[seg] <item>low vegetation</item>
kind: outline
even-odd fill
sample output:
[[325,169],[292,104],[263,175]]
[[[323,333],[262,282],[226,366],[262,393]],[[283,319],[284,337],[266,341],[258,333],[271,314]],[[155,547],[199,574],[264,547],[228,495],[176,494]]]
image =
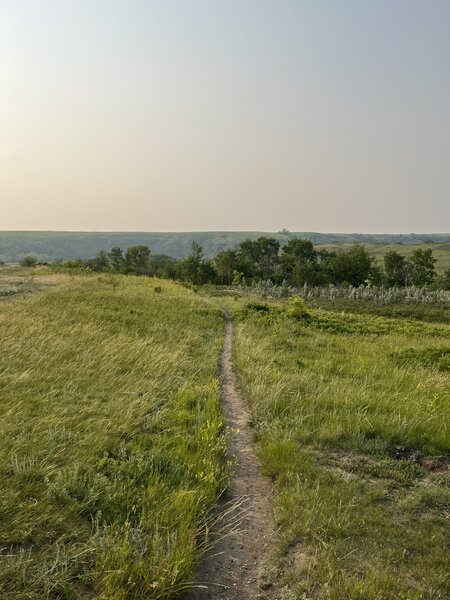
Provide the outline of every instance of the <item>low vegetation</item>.
[[3,303],[0,318],[2,357],[0,365],[1,410],[0,473],[2,488],[0,515],[0,597],[5,600],[57,598],[100,598],[114,600],[129,598],[167,598],[183,588],[192,576],[201,547],[206,543],[209,509],[228,482],[223,463],[226,443],[219,403],[218,360],[223,334],[223,316],[186,289],[171,283],[133,277],[95,276],[45,276],[50,287],[32,296]]
[[279,533],[279,558],[271,576],[284,582],[294,598],[348,600],[435,600],[449,597],[448,520],[450,505],[448,461],[450,457],[449,405],[450,385],[449,357],[450,327],[441,325],[428,325],[403,319],[392,320],[368,315],[347,315],[332,311],[308,309],[302,300],[234,302],[237,325],[235,361],[242,390],[250,402],[259,443],[263,471],[272,478],[277,489],[276,516]]
[[[99,272],[155,276],[177,280],[197,286],[207,284],[242,286],[268,283],[272,285],[295,289],[308,288],[308,294],[313,296],[322,295],[324,289],[331,288],[334,296],[340,297],[350,287],[355,298],[362,294],[375,300],[388,301],[418,299],[422,302],[431,291],[450,290],[450,268],[438,275],[435,269],[436,260],[431,248],[417,248],[407,257],[394,250],[385,253],[382,266],[367,247],[356,243],[346,249],[331,250],[315,247],[310,240],[291,238],[283,247],[276,238],[261,236],[254,240],[247,239],[233,249],[221,250],[211,259],[206,258],[203,247],[195,240],[191,245],[191,253],[183,259],[177,260],[168,256],[152,255],[149,247],[144,245],[128,247],[126,251],[114,246],[109,252],[102,250],[93,258],[56,262],[60,268],[81,272]],[[38,263],[34,256],[23,256],[21,266],[32,267]]]
[[[243,393],[250,404],[263,472],[272,479],[276,490],[275,513],[278,535],[274,565],[263,573],[262,586],[283,588],[283,598],[307,600],[445,600],[450,595],[448,545],[450,433],[450,327],[446,321],[448,305],[443,301],[386,302],[359,297],[375,290],[340,286],[334,299],[302,287],[302,298],[291,285],[256,280],[248,285],[208,287],[110,272],[94,273],[73,268],[0,267],[1,409],[0,597],[5,600],[82,599],[122,600],[148,598],[160,600],[179,596],[194,578],[196,566],[208,539],[211,509],[228,484],[226,456],[227,436],[219,403],[218,362],[224,334],[223,310],[232,314],[235,324],[234,364]],[[134,265],[135,273],[152,256],[144,249],[115,253],[120,265]],[[417,294],[446,294],[445,290],[416,290]]]
[[371,314],[389,317],[412,319],[423,321],[450,323],[450,290],[420,288],[416,287],[400,288],[391,288],[368,286],[332,286],[321,287],[304,285],[301,289],[284,284],[280,285],[274,284],[270,280],[247,285],[229,286],[225,288],[209,287],[211,295],[228,295],[235,298],[253,296],[268,299],[280,299],[294,297],[302,297],[309,307],[327,309],[333,311],[362,314]]
[[[408,253],[410,248],[415,249],[416,245],[431,244],[439,258],[441,245],[449,241],[449,233],[437,234],[358,234],[295,233],[284,229],[278,233],[242,232],[173,232],[169,233],[157,232],[66,232],[44,231],[0,231],[0,261],[15,263],[27,255],[35,255],[39,261],[73,260],[79,257],[83,259],[91,258],[102,249],[109,251],[114,247],[125,248],[144,245],[150,247],[153,255],[166,255],[179,259],[189,254],[192,239],[197,240],[205,250],[205,255],[210,259],[222,250],[233,248],[247,239],[254,240],[262,235],[273,237],[283,246],[292,238],[310,239],[315,244],[340,245],[356,242],[371,245],[378,254],[378,250],[384,255],[389,248],[385,244],[396,244],[393,249],[397,249],[402,253]],[[447,249],[443,251],[444,270],[450,266],[450,253],[447,243]]]

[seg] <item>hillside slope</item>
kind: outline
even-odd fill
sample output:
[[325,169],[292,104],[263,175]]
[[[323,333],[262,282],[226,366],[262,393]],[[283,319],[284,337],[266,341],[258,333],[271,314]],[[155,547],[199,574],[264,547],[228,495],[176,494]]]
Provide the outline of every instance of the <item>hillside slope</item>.
[[165,254],[179,259],[188,254],[192,240],[197,240],[204,248],[206,256],[211,257],[221,250],[233,247],[246,239],[255,239],[259,236],[266,235],[277,238],[282,244],[287,243],[290,237],[299,237],[310,239],[315,244],[333,244],[350,243],[356,241],[366,244],[421,244],[429,242],[440,243],[449,241],[449,234],[344,234],[301,232],[289,232],[285,231],[277,233],[269,232],[152,232],[56,232],[34,231],[0,231],[0,260],[7,262],[17,262],[26,254],[33,254],[43,261],[50,261],[58,259],[90,258],[103,248],[108,251],[115,246],[123,248],[142,244],[148,245],[154,254]]

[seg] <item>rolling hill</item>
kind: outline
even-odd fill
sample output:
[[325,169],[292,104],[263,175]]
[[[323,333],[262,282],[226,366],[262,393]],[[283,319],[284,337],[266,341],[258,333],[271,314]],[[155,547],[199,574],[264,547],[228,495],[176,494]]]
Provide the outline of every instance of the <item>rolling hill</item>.
[[154,254],[164,254],[177,258],[181,258],[189,253],[191,241],[195,239],[203,246],[206,256],[211,257],[221,250],[233,247],[246,239],[254,239],[261,235],[267,235],[277,238],[283,245],[292,237],[299,237],[309,239],[315,244],[337,244],[359,242],[366,244],[401,244],[406,245],[449,242],[449,234],[343,234],[304,232],[289,232],[284,230],[278,233],[249,231],[237,232],[76,232],[34,231],[0,231],[0,260],[9,263],[18,262],[24,255],[33,254],[41,261],[51,261],[59,259],[90,258],[102,249],[109,250],[115,246],[125,248],[136,245],[148,245]]

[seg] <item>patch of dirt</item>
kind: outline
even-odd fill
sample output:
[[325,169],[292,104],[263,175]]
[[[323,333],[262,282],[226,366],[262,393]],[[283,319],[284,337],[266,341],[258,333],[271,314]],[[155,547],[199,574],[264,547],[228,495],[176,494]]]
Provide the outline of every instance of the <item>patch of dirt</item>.
[[446,462],[442,461],[432,458],[421,456],[418,462],[428,471],[445,472],[449,471],[449,466]]
[[300,543],[292,543],[286,551],[286,561],[290,568],[295,568],[297,571],[304,568],[308,564],[311,562],[311,559],[305,551]]
[[46,285],[45,286],[42,277],[37,278],[32,275],[26,275],[20,276],[16,274],[9,274],[8,271],[13,270],[8,267],[0,268],[0,301],[7,301],[28,296],[35,292],[45,289]]
[[[187,600],[254,600],[258,598],[274,600],[281,597],[273,585],[272,580],[268,583],[263,571],[271,568],[269,560],[274,547],[275,537],[272,506],[273,490],[270,481],[261,474],[253,441],[253,431],[249,425],[250,417],[248,405],[236,389],[236,380],[232,365],[232,321],[227,317],[225,338],[221,364],[222,382],[221,386],[222,404],[227,423],[232,431],[230,457],[234,463],[228,509],[224,511],[220,532],[216,532],[218,539],[207,552],[200,566],[193,589],[186,596]],[[230,502],[235,506],[235,510],[229,510]]]
[[389,457],[395,460],[409,460],[418,464],[428,471],[436,471],[445,472],[449,470],[449,465],[447,461],[423,455],[419,451],[397,446],[392,446],[388,448],[387,453]]

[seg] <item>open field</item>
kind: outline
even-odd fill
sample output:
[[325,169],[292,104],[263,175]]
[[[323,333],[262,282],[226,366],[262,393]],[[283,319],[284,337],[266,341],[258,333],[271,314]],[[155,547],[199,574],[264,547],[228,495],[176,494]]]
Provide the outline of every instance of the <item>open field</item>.
[[383,304],[376,302],[361,301],[355,300],[317,298],[307,300],[308,306],[334,311],[344,312],[356,314],[369,314],[393,318],[397,318],[412,319],[427,322],[438,322],[450,324],[450,307],[449,303],[411,303]]
[[[410,257],[414,251],[419,248],[427,249],[431,249],[434,256],[437,260],[435,267],[438,274],[442,274],[450,268],[450,241],[439,243],[421,243],[417,244],[413,243],[397,243],[393,244],[375,243],[366,243],[370,251],[381,263],[385,254],[390,251],[395,251],[404,256]],[[352,245],[348,243],[339,244],[331,243],[333,244],[320,245],[320,247],[330,250],[335,250],[348,248]]]
[[[132,600],[176,598],[193,580],[205,544],[213,508],[232,477],[234,496],[274,502],[254,519],[240,551],[226,542],[227,556],[213,554],[206,572],[225,574],[230,593],[219,586],[200,598],[250,599],[254,585],[270,600],[444,600],[450,596],[448,547],[450,430],[450,328],[443,313],[436,314],[433,323],[424,322],[410,307],[399,305],[396,318],[353,311],[344,312],[340,303],[323,308],[305,307],[301,300],[266,300],[257,295],[227,296],[222,288],[199,288],[196,293],[176,283],[146,277],[102,275],[56,275],[48,268],[0,267],[0,290],[9,290],[0,299],[0,413],[1,417],[0,598],[7,600],[73,599]],[[224,403],[238,456],[246,457],[254,434],[265,482],[258,481],[256,461],[233,468],[225,459],[228,436],[219,399],[219,358],[224,338],[224,310],[234,321],[233,355],[238,384],[251,411],[233,415],[233,403]],[[250,562],[253,548],[261,550],[268,513],[275,516],[275,542],[261,554],[274,557],[262,570]],[[233,581],[245,585],[250,572],[252,584],[240,594]],[[225,391],[232,380],[230,361]],[[238,563],[242,547],[247,565]],[[217,568],[227,558],[229,566]]]
[[274,579],[280,576],[293,592],[292,598],[372,600],[379,599],[443,599],[449,597],[448,520],[450,505],[448,462],[450,446],[450,328],[368,316],[359,316],[312,310],[303,317],[303,308],[280,303],[260,304],[254,302],[243,310],[237,310],[235,361],[243,392],[251,403],[254,424],[261,445],[260,456],[264,473],[272,477],[277,490],[276,517],[279,530],[279,562],[274,567]]
[[197,545],[201,545],[209,509],[225,486],[223,421],[218,402],[218,358],[224,331],[222,314],[179,286],[141,277],[46,277],[51,288],[30,297],[2,303],[0,317],[1,356],[0,373],[1,401],[1,544],[0,597],[6,600],[56,598],[165,598],[183,586],[193,574]]

